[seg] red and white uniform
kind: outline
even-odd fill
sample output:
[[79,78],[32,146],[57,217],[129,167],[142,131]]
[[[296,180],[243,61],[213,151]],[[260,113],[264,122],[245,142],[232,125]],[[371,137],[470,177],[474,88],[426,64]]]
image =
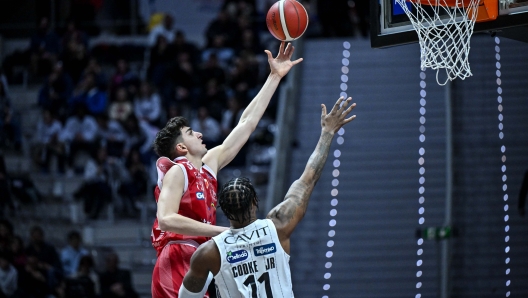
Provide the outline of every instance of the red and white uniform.
[[[152,244],[157,251],[158,258],[154,270],[152,280],[152,297],[178,297],[178,292],[186,272],[189,270],[191,257],[197,247],[211,238],[200,236],[188,236],[160,230],[157,217],[153,225],[151,236]],[[217,188],[217,180],[215,174],[205,163],[199,170],[184,157],[179,157],[172,161],[166,157],[162,157],[157,160],[156,164],[158,175],[158,179],[154,194],[157,203],[163,184],[163,177],[172,166],[179,166],[184,173],[185,181],[180,203],[178,214],[206,224],[216,224]],[[181,194],[172,194],[176,197]]]

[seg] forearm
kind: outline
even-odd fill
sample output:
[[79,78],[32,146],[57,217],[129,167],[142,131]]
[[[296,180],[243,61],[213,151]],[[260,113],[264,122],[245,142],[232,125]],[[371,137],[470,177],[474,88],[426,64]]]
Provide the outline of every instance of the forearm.
[[328,156],[329,151],[331,143],[333,139],[334,133],[326,131],[323,128],[320,138],[314,151],[311,155],[306,166],[305,171],[306,177],[308,181],[305,182],[310,182],[315,183],[320,177]]
[[256,126],[258,122],[261,118],[278,86],[280,82],[281,78],[279,75],[274,74],[270,74],[267,79],[260,91],[246,108],[240,118],[240,123],[245,122],[250,122]]
[[160,229],[164,231],[168,231],[184,235],[191,236],[199,236],[212,237],[217,235],[227,229],[226,227],[222,227],[209,224],[206,224],[178,214],[172,214],[159,219]]
[[323,130],[314,152],[311,155],[304,171],[300,178],[293,183],[287,193],[283,202],[277,206],[268,214],[268,218],[275,218],[279,223],[280,231],[288,237],[290,236],[298,222],[303,218],[308,206],[309,199],[317,181],[320,177],[328,155],[332,139],[334,134]]

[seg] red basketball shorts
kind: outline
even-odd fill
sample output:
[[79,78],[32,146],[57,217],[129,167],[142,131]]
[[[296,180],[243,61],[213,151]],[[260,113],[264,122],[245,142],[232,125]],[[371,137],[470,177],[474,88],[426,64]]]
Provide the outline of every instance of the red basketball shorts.
[[[197,248],[188,244],[167,244],[163,249],[156,262],[153,273],[152,280],[152,298],[177,298],[179,290],[182,284],[184,276],[190,267],[190,262],[192,255],[196,250]],[[208,293],[204,297],[209,298]]]

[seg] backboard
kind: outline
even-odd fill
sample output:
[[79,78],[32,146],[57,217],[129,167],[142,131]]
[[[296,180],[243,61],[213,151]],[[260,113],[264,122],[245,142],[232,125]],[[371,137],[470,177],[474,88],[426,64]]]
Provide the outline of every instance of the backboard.
[[[370,11],[371,17],[371,48],[380,48],[411,43],[418,42],[418,36],[407,16],[395,0],[370,0],[371,7]],[[499,15],[496,20],[484,22],[476,23],[474,29],[475,34],[484,32],[497,34],[497,35],[521,41],[528,42],[528,0],[499,0]]]

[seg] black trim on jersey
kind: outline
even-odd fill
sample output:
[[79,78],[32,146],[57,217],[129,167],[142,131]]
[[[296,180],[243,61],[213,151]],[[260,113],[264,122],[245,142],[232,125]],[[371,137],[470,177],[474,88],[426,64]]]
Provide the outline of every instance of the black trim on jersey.
[[[280,275],[278,272],[278,266],[275,266],[277,277],[278,275],[279,286],[281,291],[282,297],[285,297],[283,292],[282,290],[282,286],[280,282],[281,278],[280,279]],[[276,228],[274,224],[270,219],[265,219],[266,223],[267,223],[268,229],[270,229],[270,232],[272,231],[271,230],[269,227],[269,222],[271,221],[271,225],[272,223],[275,230],[275,234],[277,234],[277,238],[278,238],[278,234]],[[284,252],[284,249],[281,244],[279,239],[277,239],[278,243],[278,244],[283,250]],[[272,242],[273,240],[273,234],[272,236],[271,234]],[[274,233],[270,233],[272,234]]]

